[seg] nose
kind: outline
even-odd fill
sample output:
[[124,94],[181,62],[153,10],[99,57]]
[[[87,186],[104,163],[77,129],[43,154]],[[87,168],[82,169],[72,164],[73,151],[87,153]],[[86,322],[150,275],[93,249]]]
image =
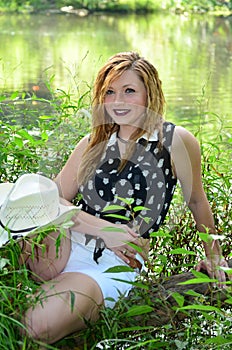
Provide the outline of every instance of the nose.
[[115,92],[114,97],[114,102],[118,103],[123,102],[123,93],[119,91],[120,92]]

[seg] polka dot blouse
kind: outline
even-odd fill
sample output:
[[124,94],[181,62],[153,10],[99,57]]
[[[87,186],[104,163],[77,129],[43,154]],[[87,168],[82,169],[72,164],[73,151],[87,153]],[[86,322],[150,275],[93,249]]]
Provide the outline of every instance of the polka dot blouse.
[[[96,170],[94,175],[85,185],[80,187],[79,191],[82,196],[80,202],[82,209],[88,213],[104,219],[114,223],[128,224],[132,227],[136,228],[140,235],[145,238],[149,238],[150,233],[157,231],[164,220],[169,208],[177,182],[172,172],[170,152],[175,125],[168,122],[164,122],[163,127],[163,147],[158,149],[158,136],[157,129],[148,140],[144,135],[136,141],[135,150],[133,154],[121,171],[117,170],[121,161],[117,135],[116,133],[112,134],[107,144],[106,149]],[[97,240],[95,256],[98,250],[103,251],[104,247],[102,240]],[[113,204],[114,211],[106,209]]]

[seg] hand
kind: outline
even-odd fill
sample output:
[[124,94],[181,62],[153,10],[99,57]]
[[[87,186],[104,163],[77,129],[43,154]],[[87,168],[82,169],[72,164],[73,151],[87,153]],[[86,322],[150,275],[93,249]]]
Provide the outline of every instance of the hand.
[[[147,239],[142,238],[137,236],[137,238],[127,242],[127,243],[120,245],[122,246],[112,247],[111,250],[124,261],[132,267],[133,263],[131,259],[136,259],[136,255],[139,254],[143,259],[144,260],[148,260],[148,257],[150,245],[150,241]],[[132,245],[129,243],[133,243]]]
[[139,236],[135,231],[126,225],[116,224],[109,223],[107,226],[103,226],[99,231],[99,232],[98,236],[102,239],[103,239],[108,249],[115,250],[120,249],[121,245],[122,246],[121,250],[129,248],[127,244],[129,242],[133,242],[135,245]]
[[[222,288],[226,287],[226,286],[223,282],[227,281],[226,280],[226,275],[224,271],[220,269],[220,265],[222,267],[228,267],[226,260],[222,257],[218,255],[213,255],[210,259],[209,257],[204,260],[200,261],[196,268],[197,271],[205,270],[209,276],[209,277],[213,279],[217,279],[219,281],[218,286]],[[232,276],[228,276],[230,280],[231,278],[232,280]]]

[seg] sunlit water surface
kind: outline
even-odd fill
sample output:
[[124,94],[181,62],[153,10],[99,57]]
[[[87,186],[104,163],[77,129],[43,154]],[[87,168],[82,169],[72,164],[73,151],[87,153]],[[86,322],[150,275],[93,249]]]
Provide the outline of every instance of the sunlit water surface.
[[216,129],[218,120],[222,121],[228,125],[231,121],[232,105],[232,19],[206,16],[189,17],[185,16],[153,14],[148,16],[138,16],[132,15],[120,16],[91,16],[83,18],[69,15],[0,15],[0,87],[1,93],[8,93],[16,90],[23,91],[31,91],[32,87],[50,79],[53,88],[68,91],[82,92],[86,90],[88,85],[92,85],[93,80],[102,64],[112,55],[119,51],[135,50],[151,61],[159,71],[167,103],[167,118],[179,122],[187,121],[189,125],[198,118],[199,114],[204,115],[204,121],[212,128],[212,122]]

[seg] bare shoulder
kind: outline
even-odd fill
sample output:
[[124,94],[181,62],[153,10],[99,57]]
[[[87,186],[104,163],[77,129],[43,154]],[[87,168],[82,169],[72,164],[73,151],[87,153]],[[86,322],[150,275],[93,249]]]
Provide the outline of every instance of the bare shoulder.
[[77,143],[79,144],[77,144],[75,149],[79,149],[84,151],[88,144],[89,140],[89,134],[85,136]]
[[89,135],[86,135],[78,142],[76,146],[68,160],[66,164],[67,166],[71,165],[71,167],[79,167],[82,156],[88,144],[89,140]]
[[189,131],[183,127],[179,126],[176,126],[174,131],[172,147],[172,151],[173,153],[178,152],[182,149],[182,150],[192,153],[196,152],[199,153],[200,149],[199,143],[195,136]]
[[174,130],[173,140],[174,142],[180,140],[181,140],[185,143],[194,143],[198,144],[198,142],[195,136],[189,131],[185,128],[181,126],[176,126]]

